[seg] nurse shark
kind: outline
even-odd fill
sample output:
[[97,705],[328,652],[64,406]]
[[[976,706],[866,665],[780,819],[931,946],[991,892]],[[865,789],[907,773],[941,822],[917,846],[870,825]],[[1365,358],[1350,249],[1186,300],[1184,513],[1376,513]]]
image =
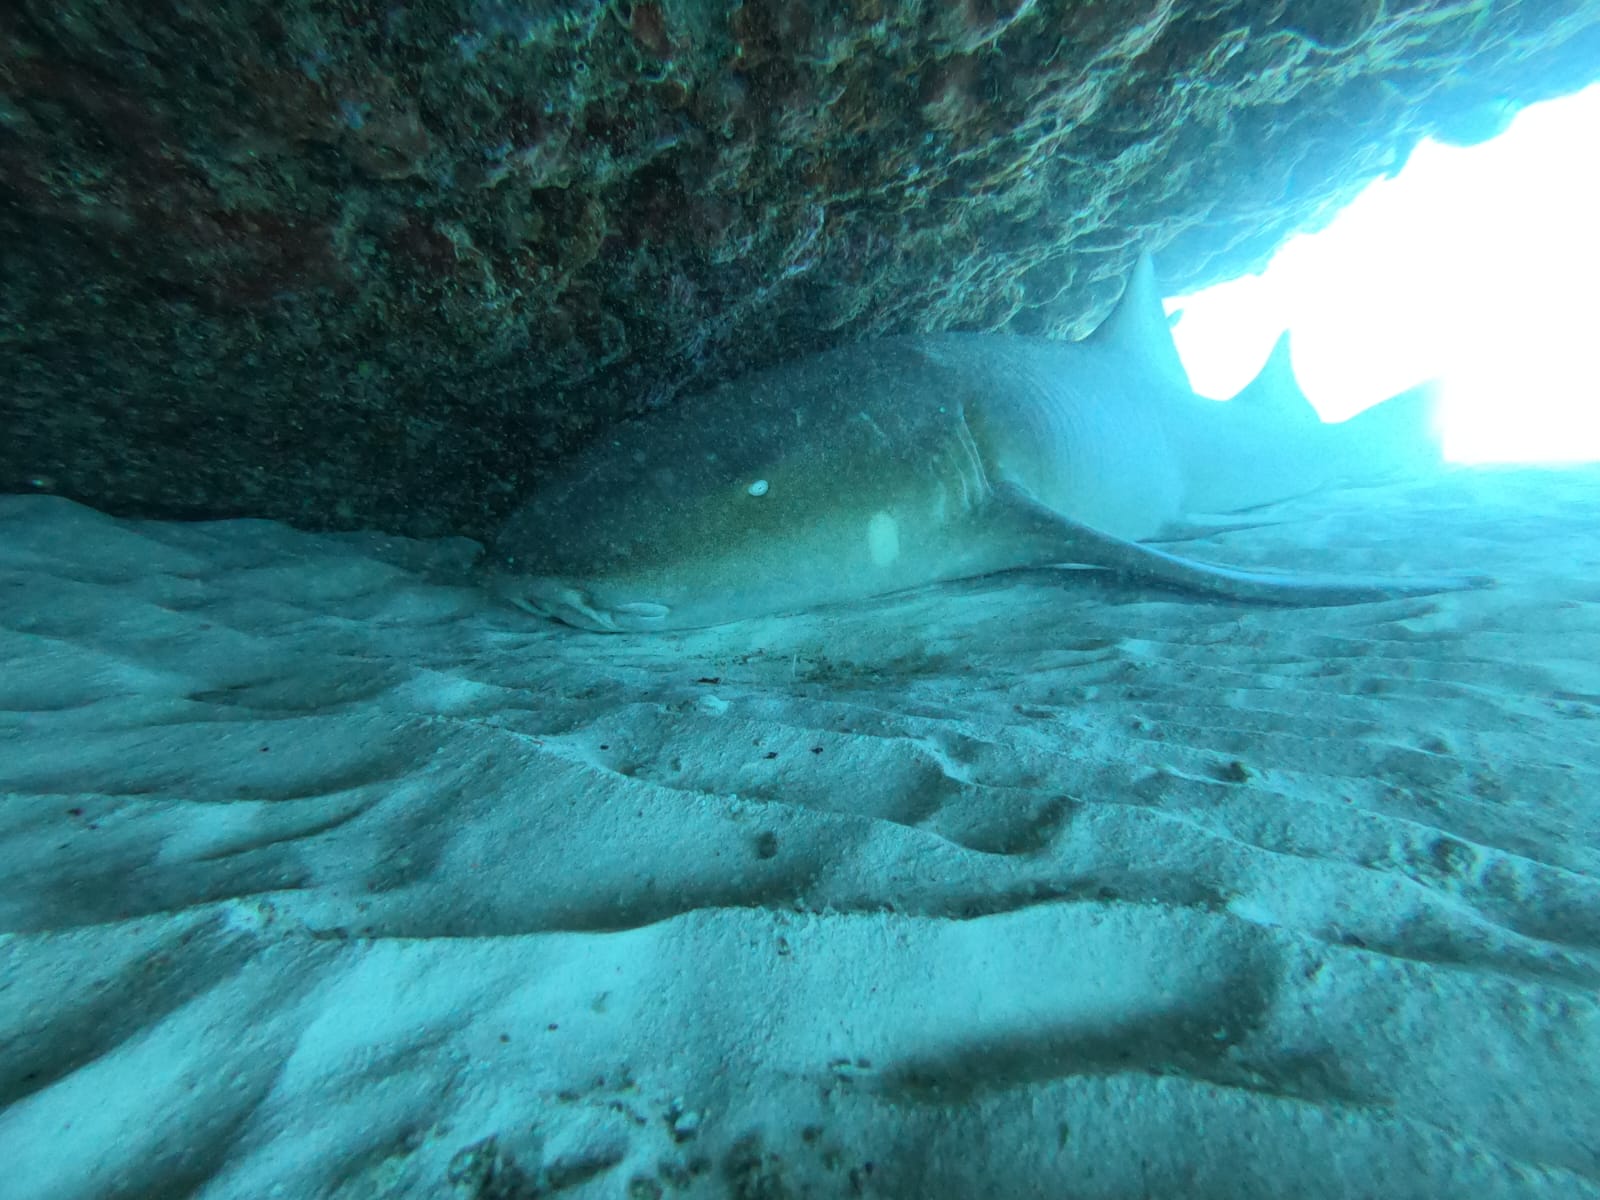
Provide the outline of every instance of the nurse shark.
[[1092,335],[1076,342],[997,334],[899,336],[861,342],[764,370],[616,427],[547,475],[503,526],[487,559],[495,590],[525,609],[595,632],[645,632],[694,628],[873,597],[934,583],[1028,567],[1068,564],[1104,568],[1130,581],[1205,597],[1294,605],[1340,605],[1484,586],[1475,575],[1385,576],[1261,572],[1185,557],[1151,546],[1220,527],[1215,518],[1347,482],[1386,478],[1438,465],[1428,389],[1414,389],[1341,423],[1323,423],[1293,380],[1285,334],[1256,380],[1228,403],[1197,397],[1180,362],[1147,256],[1139,258],[1117,307]]

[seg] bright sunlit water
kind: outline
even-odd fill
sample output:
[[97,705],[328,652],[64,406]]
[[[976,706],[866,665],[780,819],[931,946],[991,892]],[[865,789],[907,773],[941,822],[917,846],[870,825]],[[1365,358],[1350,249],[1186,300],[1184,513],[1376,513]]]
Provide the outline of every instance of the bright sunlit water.
[[1424,141],[1397,177],[1375,183],[1320,233],[1291,239],[1263,272],[1167,303],[1185,311],[1174,333],[1198,393],[1228,397],[1249,381],[1284,326],[1293,329],[1294,367],[1304,390],[1326,419],[1339,420],[1429,377],[1442,379],[1445,454],[1455,462],[1600,460],[1600,392],[1595,372],[1600,256],[1600,92],[1600,85],[1568,98],[1527,108],[1499,138],[1465,149]]

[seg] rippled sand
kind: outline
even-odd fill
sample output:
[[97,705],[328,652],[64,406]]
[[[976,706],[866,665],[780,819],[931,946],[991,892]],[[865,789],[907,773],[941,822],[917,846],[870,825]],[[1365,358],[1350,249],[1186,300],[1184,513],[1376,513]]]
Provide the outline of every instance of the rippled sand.
[[1273,510],[1278,524],[1184,547],[1217,560],[1284,567],[1487,571],[1498,589],[1342,609],[1293,610],[1197,603],[1047,570],[966,583],[852,608],[674,636],[607,637],[540,623],[462,585],[473,544],[303,534],[263,521],[184,525],[118,521],[56,499],[0,498],[0,1152],[6,1197],[658,1197],[1586,1197],[1600,1185],[1600,471],[1467,473],[1427,486],[1342,493]]

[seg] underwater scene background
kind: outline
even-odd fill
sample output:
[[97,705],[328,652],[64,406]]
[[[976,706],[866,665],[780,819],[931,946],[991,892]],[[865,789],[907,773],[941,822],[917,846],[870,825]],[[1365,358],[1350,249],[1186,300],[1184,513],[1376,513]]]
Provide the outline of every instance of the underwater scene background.
[[[1144,254],[1168,296],[1252,270],[1431,138],[1469,145],[1600,74],[1600,11],[1581,3],[856,3],[397,3],[137,5],[116,1],[0,10],[0,1164],[4,1200],[131,1197],[1209,1197],[1600,1197],[1600,467],[1446,467],[1409,416],[1335,462],[1289,453],[1328,433],[1276,358],[1219,422],[1249,421],[1253,455],[1149,400],[1195,399],[1150,328],[1102,361]],[[660,528],[695,531],[661,561],[716,600],[805,564],[841,585],[831,600],[666,626],[649,594],[600,598],[606,571],[662,551]],[[1082,341],[1081,372],[888,372],[887,338],[922,353],[947,333]],[[695,423],[703,397],[812,361],[878,363],[811,392]],[[951,419],[932,440],[889,419],[915,395]],[[535,598],[514,574],[528,534],[555,565]],[[927,586],[868,587],[861,572],[931,561]],[[750,438],[767,459],[704,490]],[[536,499],[574,477],[577,499],[552,518]],[[585,609],[647,624],[593,633]]]

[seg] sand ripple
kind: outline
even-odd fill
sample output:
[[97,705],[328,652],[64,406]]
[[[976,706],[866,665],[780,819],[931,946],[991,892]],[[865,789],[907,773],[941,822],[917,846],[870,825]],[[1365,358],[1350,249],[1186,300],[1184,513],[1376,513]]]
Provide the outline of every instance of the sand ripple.
[[1190,548],[1247,564],[1490,572],[1497,590],[1334,610],[1279,610],[1184,602],[1047,571],[965,584],[850,609],[655,639],[579,634],[500,609],[463,582],[471,544],[303,534],[267,522],[125,523],[46,497],[0,499],[0,1151],[7,1197],[520,1196],[1274,1197],[1600,1197],[1600,534],[1600,472],[1467,474],[1430,487],[1350,493],[1282,510],[1285,523]]

